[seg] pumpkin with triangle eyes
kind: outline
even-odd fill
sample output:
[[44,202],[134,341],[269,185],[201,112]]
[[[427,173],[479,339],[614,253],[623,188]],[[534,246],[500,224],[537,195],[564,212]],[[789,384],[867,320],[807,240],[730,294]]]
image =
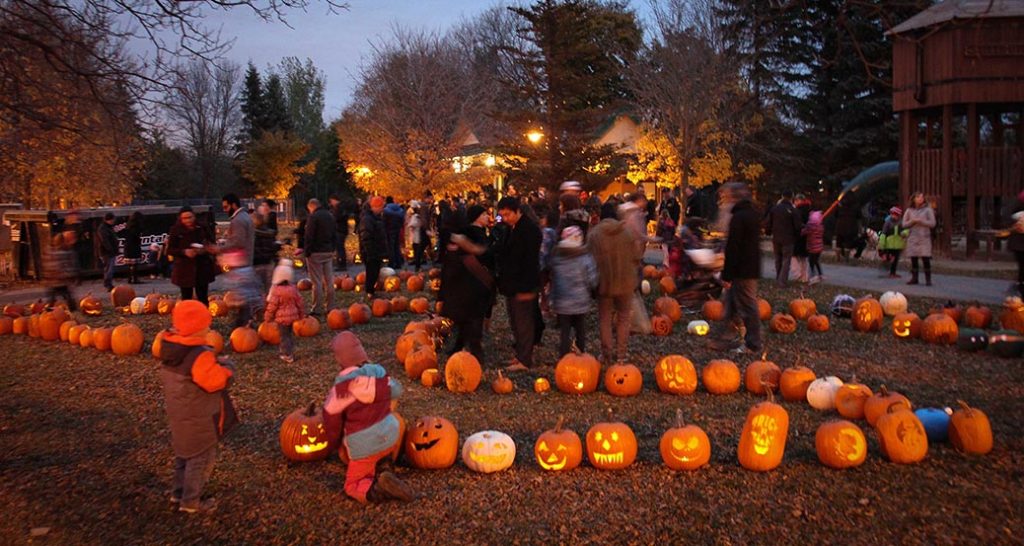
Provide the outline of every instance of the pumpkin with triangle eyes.
[[662,436],[659,445],[659,450],[665,465],[674,470],[695,470],[705,465],[709,462],[711,454],[711,447],[709,439],[705,432],[699,427],[695,425],[688,425],[683,421],[682,410],[677,409],[676,418],[676,426],[667,430]]
[[484,473],[491,473],[507,469],[513,464],[516,453],[515,443],[509,435],[498,431],[489,430],[475,433],[467,438],[463,445],[462,456],[464,464],[473,471]]
[[440,417],[428,416],[420,419],[411,427],[407,431],[404,439],[405,447],[404,452],[412,467],[423,469],[442,469],[451,467],[454,463],[458,454],[458,432],[454,425],[446,419]]
[[560,416],[555,428],[544,432],[538,438],[534,447],[534,453],[537,461],[541,468],[548,471],[561,471],[570,470],[578,467],[582,460],[582,443],[578,435],[571,429],[563,428],[564,422],[564,417]]
[[279,434],[279,441],[282,452],[287,459],[294,461],[313,461],[326,459],[330,450],[321,410],[316,403],[310,403],[307,407],[297,409],[286,417],[282,423]]

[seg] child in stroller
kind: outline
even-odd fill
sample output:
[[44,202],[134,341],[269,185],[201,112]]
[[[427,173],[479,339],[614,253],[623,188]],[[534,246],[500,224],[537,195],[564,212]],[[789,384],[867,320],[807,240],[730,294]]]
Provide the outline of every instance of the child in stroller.
[[684,309],[691,310],[700,308],[709,297],[717,299],[721,295],[722,285],[717,273],[721,270],[724,260],[720,242],[715,240],[705,241],[703,234],[706,222],[702,219],[694,217],[687,220],[670,240],[666,241],[669,268],[676,281],[677,291],[674,295]]

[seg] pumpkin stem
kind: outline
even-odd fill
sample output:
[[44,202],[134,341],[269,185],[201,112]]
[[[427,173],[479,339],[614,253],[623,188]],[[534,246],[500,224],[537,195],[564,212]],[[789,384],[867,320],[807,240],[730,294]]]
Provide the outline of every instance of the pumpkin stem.
[[768,395],[768,400],[770,403],[774,403],[774,398],[773,385],[763,380],[763,377],[760,383],[766,391]]
[[888,391],[886,385],[882,384],[880,388],[880,392],[881,396],[888,396]]
[[957,403],[969,414],[971,414],[973,410],[965,401],[957,399]]
[[503,379],[502,371],[500,370],[498,370],[498,379],[499,381]]
[[685,422],[683,417],[683,413],[681,408],[676,408],[676,427],[681,428],[685,426]]
[[310,403],[305,413],[306,417],[311,417],[315,416],[316,412],[316,406],[317,406],[316,402],[310,402]]
[[559,415],[559,417],[554,430],[556,434],[557,433],[561,432],[565,419],[564,415]]
[[767,350],[762,353],[761,359],[762,361],[766,361]]

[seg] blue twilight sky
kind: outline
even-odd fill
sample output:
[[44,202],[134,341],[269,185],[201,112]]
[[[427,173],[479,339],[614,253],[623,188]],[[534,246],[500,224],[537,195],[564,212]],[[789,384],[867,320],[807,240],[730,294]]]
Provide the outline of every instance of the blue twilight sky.
[[[292,29],[278,22],[264,22],[244,8],[209,13],[205,21],[210,28],[220,28],[223,40],[235,39],[227,57],[243,65],[251,60],[263,74],[268,64],[276,65],[282,57],[294,56],[302,60],[309,57],[327,76],[325,123],[337,118],[349,101],[361,61],[372,53],[370,44],[390,36],[393,25],[443,32],[464,19],[471,19],[489,7],[501,2],[482,0],[347,0],[350,9],[329,15],[325,6],[313,2],[307,12],[291,11],[286,18]],[[647,5],[645,0],[633,0],[632,5],[638,10]]]

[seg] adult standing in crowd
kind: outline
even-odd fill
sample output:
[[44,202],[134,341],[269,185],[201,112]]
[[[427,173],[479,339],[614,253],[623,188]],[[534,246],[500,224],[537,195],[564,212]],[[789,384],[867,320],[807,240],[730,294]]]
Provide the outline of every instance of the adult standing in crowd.
[[522,211],[518,197],[505,197],[499,201],[497,208],[503,222],[508,225],[509,232],[499,255],[498,291],[505,296],[513,336],[515,355],[507,371],[521,371],[533,366],[533,350],[535,339],[535,310],[540,282],[539,258],[542,235],[539,225]]
[[406,227],[407,233],[407,240],[409,240],[413,249],[413,264],[416,272],[419,272],[425,261],[425,252],[430,240],[427,230],[427,222],[424,211],[424,205],[418,201],[412,200],[409,206],[409,213]]
[[[757,298],[757,282],[761,275],[760,240],[760,226],[759,215],[752,204],[750,191],[746,184],[731,181],[720,188],[721,204],[730,210],[722,278],[726,286],[724,329],[709,343],[712,349],[721,351],[735,348],[739,352],[760,352],[762,346],[761,327]],[[745,339],[738,343],[731,338],[737,319],[742,321],[746,330]]]
[[787,286],[795,244],[801,232],[803,225],[798,212],[793,205],[792,200],[793,194],[791,190],[785,190],[782,195],[782,199],[771,209],[767,221],[766,232],[771,235],[775,262],[776,284],[781,287]]
[[336,227],[336,250],[337,254],[336,261],[339,272],[347,270],[347,253],[345,244],[349,234],[349,216],[347,208],[336,195],[331,195],[329,198],[330,211],[333,217]]
[[372,299],[383,261],[386,255],[387,245],[383,216],[385,201],[383,197],[372,196],[361,214],[358,228],[360,252],[365,266],[365,292],[368,299]]
[[841,198],[837,209],[835,229],[836,239],[836,246],[841,259],[848,261],[848,253],[853,249],[857,248],[859,235],[859,224],[861,216],[860,210],[857,204],[857,199],[849,191]]
[[306,203],[309,214],[305,227],[304,240],[307,270],[313,285],[313,296],[310,314],[314,316],[325,314],[332,308],[334,303],[333,270],[332,264],[336,250],[337,224],[334,216],[315,197]]
[[96,254],[100,261],[103,267],[103,287],[109,291],[113,289],[113,283],[114,269],[119,246],[118,239],[114,231],[115,215],[108,211],[104,216],[103,222],[98,227],[96,231],[95,248]]
[[218,256],[219,264],[228,269],[225,277],[229,289],[239,294],[242,299],[234,324],[235,327],[247,325],[255,312],[262,308],[261,290],[253,268],[253,260],[255,241],[255,227],[251,216],[241,207],[240,200],[235,193],[227,193],[222,198],[222,210],[229,215],[230,221],[223,245],[214,249]]
[[137,284],[140,282],[138,278],[137,271],[138,264],[142,261],[142,246],[141,242],[143,215],[141,211],[135,211],[130,216],[125,228],[124,233],[125,246],[124,251],[124,262],[128,267],[129,275],[128,284]]
[[171,227],[167,242],[167,253],[174,258],[171,279],[172,283],[180,288],[182,300],[190,300],[194,298],[204,304],[208,304],[208,286],[215,278],[214,262],[206,250],[215,244],[209,232],[205,227],[198,225],[195,213],[189,206],[180,208],[176,223]]
[[794,245],[792,262],[795,270],[795,277],[799,282],[808,283],[810,279],[808,264],[809,253],[808,246],[808,237],[804,232],[803,228],[808,223],[811,211],[812,203],[803,193],[797,193],[793,203],[801,224],[801,230],[797,232],[797,236]]
[[403,232],[405,221],[405,212],[399,204],[393,201],[393,197],[387,197],[384,212],[384,222],[387,239],[387,256],[390,266],[396,270],[401,268],[404,263],[404,259],[402,251],[403,247]]
[[463,233],[453,233],[444,258],[441,275],[442,280],[438,300],[444,302],[442,315],[452,319],[457,335],[452,351],[458,351],[464,347],[482,362],[484,357],[482,348],[483,324],[490,307],[491,295],[494,289],[495,282],[492,272],[479,260],[487,251],[486,246],[478,245]]
[[1018,295],[1024,298],[1024,189],[1018,195],[1016,201],[1009,206],[1007,218],[1010,228],[1010,234],[1008,243],[1008,247],[1010,251],[1014,252],[1018,267],[1017,287]]
[[254,249],[253,264],[255,272],[262,286],[262,294],[269,293],[272,283],[272,277],[276,262],[278,248],[275,231],[271,229],[267,215],[258,211],[263,208],[262,205],[252,217],[254,222]]
[[277,203],[272,199],[263,199],[257,208],[257,212],[264,216],[264,229],[272,231],[275,237],[278,232]]
[[936,224],[934,212],[927,202],[923,193],[918,191],[912,194],[910,203],[903,215],[902,226],[909,230],[906,242],[906,254],[911,260],[911,280],[906,284],[913,285],[919,284],[919,261],[923,261],[925,276],[925,285],[932,286],[931,266],[932,246],[931,233]]
[[587,248],[594,260],[597,270],[597,290],[598,314],[602,362],[607,365],[626,358],[631,316],[632,301],[639,282],[639,268],[643,252],[635,243],[635,237],[625,222],[616,218],[616,205],[612,202],[607,202],[601,206],[601,221],[590,230],[587,240]]

